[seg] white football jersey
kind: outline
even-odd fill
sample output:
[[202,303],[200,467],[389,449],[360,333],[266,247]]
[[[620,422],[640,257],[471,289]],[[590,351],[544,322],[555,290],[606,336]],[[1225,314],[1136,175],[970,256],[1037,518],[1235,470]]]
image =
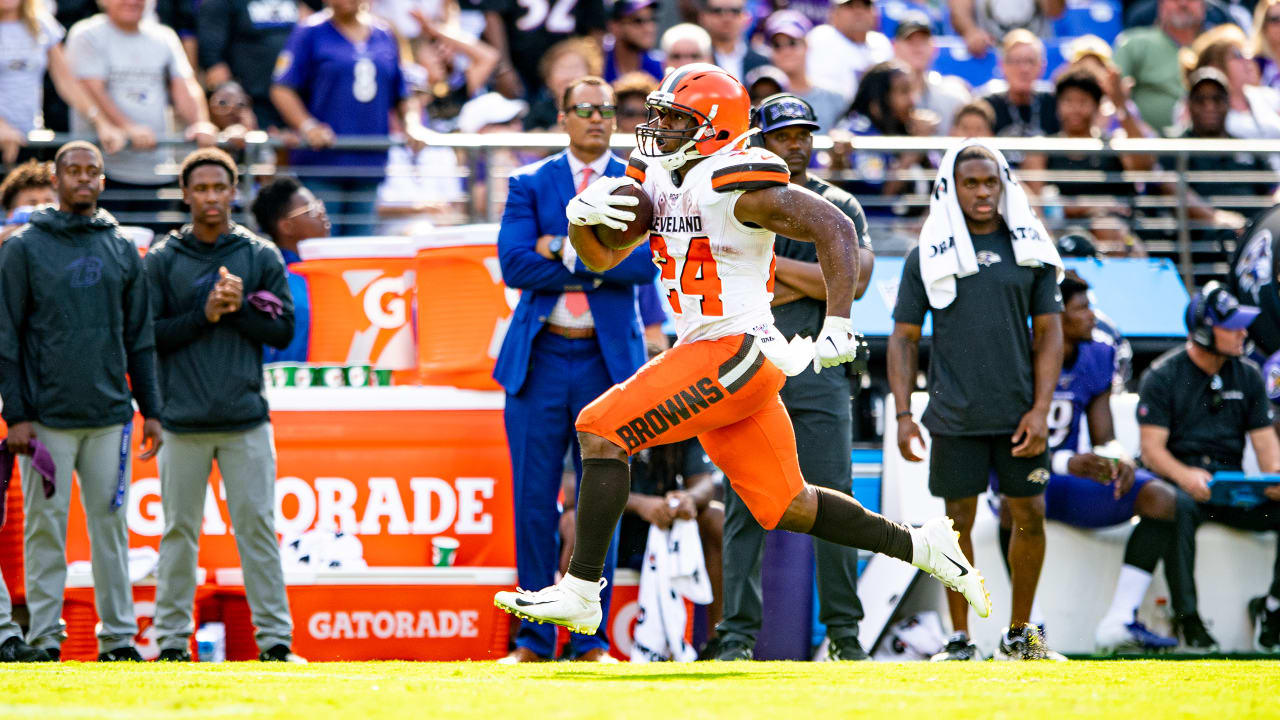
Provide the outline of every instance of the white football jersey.
[[710,156],[687,171],[680,186],[675,185],[669,172],[637,151],[632,152],[626,174],[639,182],[654,204],[649,246],[660,272],[660,282],[676,317],[677,343],[716,339],[773,325],[770,303],[774,294],[774,232],[744,225],[734,217],[734,205],[743,192],[788,184],[790,177],[786,163],[767,149],[752,147]]

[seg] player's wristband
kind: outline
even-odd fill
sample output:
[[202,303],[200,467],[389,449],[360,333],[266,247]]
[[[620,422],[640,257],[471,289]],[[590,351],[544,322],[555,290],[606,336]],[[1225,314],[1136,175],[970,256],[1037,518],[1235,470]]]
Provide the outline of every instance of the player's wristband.
[[1060,450],[1053,453],[1051,463],[1051,469],[1054,474],[1063,475],[1069,475],[1068,465],[1070,461],[1077,453],[1069,450]]
[[898,412],[895,417],[897,418],[901,418],[906,416],[910,416],[912,414],[910,410],[903,410],[905,411]]

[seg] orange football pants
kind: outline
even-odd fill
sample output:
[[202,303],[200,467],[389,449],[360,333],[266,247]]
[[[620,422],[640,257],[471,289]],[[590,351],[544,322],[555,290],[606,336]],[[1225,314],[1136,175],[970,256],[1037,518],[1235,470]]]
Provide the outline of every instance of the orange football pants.
[[792,424],[778,394],[785,381],[785,375],[762,355],[755,336],[739,334],[715,340],[699,341],[675,347],[653,358],[628,379],[613,387],[582,410],[576,421],[576,429],[606,438],[631,454],[649,447],[680,442],[696,436],[712,461],[722,470],[758,522],[767,529],[773,529],[803,486]]

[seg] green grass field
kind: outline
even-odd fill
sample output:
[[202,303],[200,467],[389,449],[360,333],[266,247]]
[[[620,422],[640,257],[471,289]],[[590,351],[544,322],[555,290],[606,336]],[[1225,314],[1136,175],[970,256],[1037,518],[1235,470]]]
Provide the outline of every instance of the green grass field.
[[585,666],[570,663],[509,667],[488,663],[333,663],[290,666],[249,663],[172,665],[78,664],[0,668],[0,717],[7,718],[272,718],[315,720],[322,718],[508,718],[518,720],[549,718],[769,718],[892,717],[931,719],[1118,717],[1145,720],[1170,717],[1279,718],[1280,661],[1134,661],[1118,662],[929,664],[925,663],[699,663],[687,665]]

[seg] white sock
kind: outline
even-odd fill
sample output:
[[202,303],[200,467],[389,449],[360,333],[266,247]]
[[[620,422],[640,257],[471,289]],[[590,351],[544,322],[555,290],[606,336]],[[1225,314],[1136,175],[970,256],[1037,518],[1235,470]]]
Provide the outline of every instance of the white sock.
[[1133,621],[1137,610],[1141,603],[1152,580],[1152,574],[1127,564],[1122,566],[1111,606],[1104,618],[1104,622],[1109,622],[1121,621],[1126,624]]
[[589,601],[598,601],[601,589],[598,581],[591,581],[578,578],[570,574],[566,574],[559,584],[566,589]]
[[928,562],[929,552],[928,544],[919,528],[909,527],[910,534],[912,539],[912,565],[918,568],[928,570],[929,568]]
[[1268,594],[1265,599],[1265,605],[1268,612],[1275,612],[1276,610],[1280,610],[1280,599]]
[[1030,613],[1029,622],[1033,625],[1040,625],[1044,624],[1044,618],[1038,598],[1033,599],[1033,605]]

